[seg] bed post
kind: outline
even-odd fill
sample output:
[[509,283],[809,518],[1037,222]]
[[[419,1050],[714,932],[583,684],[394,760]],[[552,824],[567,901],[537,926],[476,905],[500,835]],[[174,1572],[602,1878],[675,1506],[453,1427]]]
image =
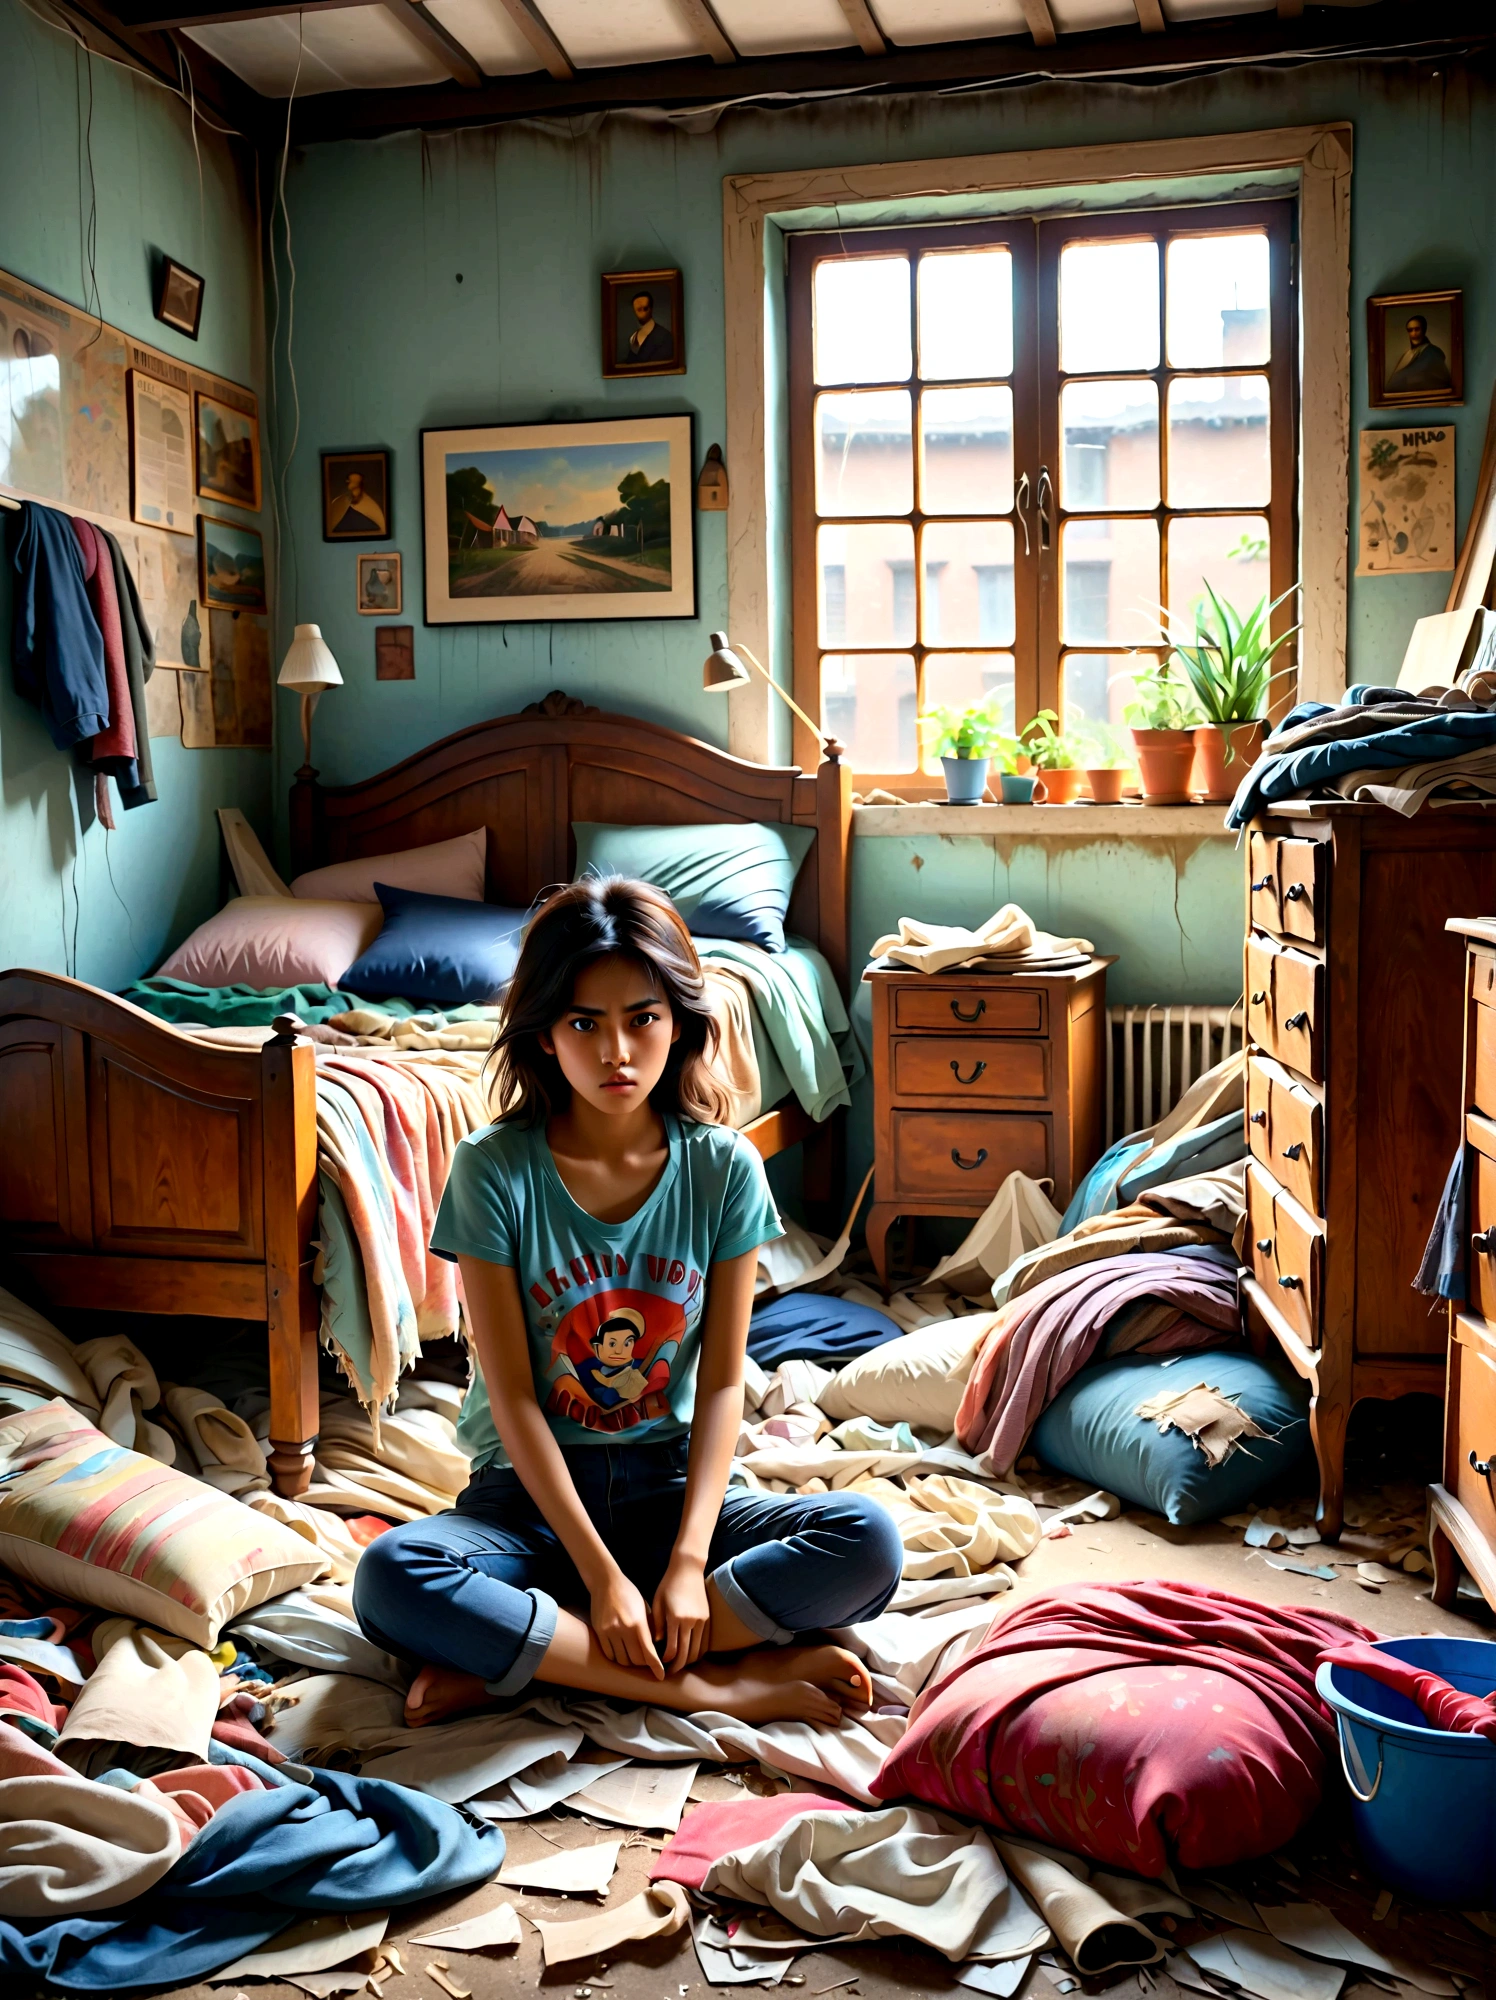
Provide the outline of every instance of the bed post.
[[309,1487],[319,1422],[317,1343],[320,1308],[311,1270],[317,1210],[316,1064],[311,1044],[278,1032],[262,1050],[264,1229],[270,1389],[270,1469],[276,1492],[293,1499]]
[[[816,773],[816,852],[820,948],[830,964],[840,991],[850,999],[850,920],[851,774],[842,761],[843,748],[835,739],[827,739],[824,757]],[[840,1228],[845,1176],[845,1115],[838,1112],[813,1131],[803,1145],[803,1191],[808,1217],[824,1234]]]
[[290,797],[289,831],[292,875],[304,872],[318,865],[325,858],[321,850],[322,824],[322,792],[317,782],[318,772],[305,763],[296,771]]

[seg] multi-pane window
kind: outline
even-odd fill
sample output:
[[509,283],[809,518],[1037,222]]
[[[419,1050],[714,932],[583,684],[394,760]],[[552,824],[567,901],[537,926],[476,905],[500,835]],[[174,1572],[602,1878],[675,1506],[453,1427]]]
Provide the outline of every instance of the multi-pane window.
[[1289,587],[1295,572],[1291,250],[1292,204],[1271,204],[792,238],[790,264],[794,624],[796,694],[844,744],[860,776],[906,777],[932,765],[915,717],[935,705],[964,706],[995,691],[1016,726],[1042,707],[1058,708],[1067,723],[1120,720],[1138,654],[1158,657],[1161,606],[1186,619],[1207,581],[1242,610]]

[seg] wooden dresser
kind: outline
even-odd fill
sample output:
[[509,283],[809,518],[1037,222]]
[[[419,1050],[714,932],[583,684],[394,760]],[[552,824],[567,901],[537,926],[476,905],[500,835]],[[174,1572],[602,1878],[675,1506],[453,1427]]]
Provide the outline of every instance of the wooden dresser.
[[1464,1049],[1459,1110],[1465,1126],[1466,1212],[1461,1251],[1466,1271],[1466,1305],[1448,1307],[1449,1340],[1442,1484],[1430,1487],[1430,1550],[1434,1566],[1433,1600],[1447,1609],[1454,1604],[1461,1565],[1471,1575],[1490,1604],[1496,1609],[1496,1376],[1496,918],[1452,920],[1448,928],[1467,944],[1464,972]]
[[1377,805],[1348,804],[1272,809],[1252,823],[1248,837],[1247,997],[1249,1274],[1244,1287],[1249,1332],[1260,1349],[1273,1337],[1311,1388],[1311,1429],[1319,1466],[1321,1534],[1333,1540],[1343,1523],[1345,1433],[1356,1401],[1444,1390],[1446,1316],[1412,1289],[1457,1141],[1460,1113],[1451,1086],[1461,1055],[1461,941],[1447,932],[1446,921],[1464,911],[1496,906],[1496,811],[1430,806],[1409,820]]
[[1116,959],[1097,956],[1073,971],[1024,976],[956,971],[938,975],[898,971],[871,972],[876,1186],[865,1233],[880,1282],[886,1285],[888,1229],[897,1216],[978,1217],[1012,1171],[1053,1182],[1052,1198],[1061,1209],[1102,1149],[1106,970]]

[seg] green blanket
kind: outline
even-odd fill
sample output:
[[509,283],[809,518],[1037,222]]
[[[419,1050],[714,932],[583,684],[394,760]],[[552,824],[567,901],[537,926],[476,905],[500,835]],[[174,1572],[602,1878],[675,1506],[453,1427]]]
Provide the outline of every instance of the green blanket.
[[[784,954],[771,954],[758,947],[732,940],[696,939],[699,957],[731,966],[750,985],[758,1023],[789,1086],[806,1112],[818,1122],[850,1102],[850,1087],[866,1073],[864,1057],[827,960],[803,939],[793,939]],[[765,1076],[764,1103],[772,1102]]]
[[120,996],[173,1025],[269,1027],[279,1014],[295,1013],[307,1025],[317,1025],[356,1008],[402,1018],[440,1012],[447,1021],[497,1019],[497,1008],[469,1004],[437,1011],[430,1003],[397,997],[371,999],[322,985],[301,985],[278,990],[263,990],[241,985],[207,988],[170,978],[148,978],[123,989]]

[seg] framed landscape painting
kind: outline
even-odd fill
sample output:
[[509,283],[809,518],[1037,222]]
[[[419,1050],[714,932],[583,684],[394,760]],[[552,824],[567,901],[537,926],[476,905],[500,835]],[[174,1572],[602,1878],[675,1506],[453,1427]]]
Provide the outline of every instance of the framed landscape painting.
[[677,417],[435,430],[422,433],[425,617],[428,624],[689,617],[695,614],[692,490],[692,417]]

